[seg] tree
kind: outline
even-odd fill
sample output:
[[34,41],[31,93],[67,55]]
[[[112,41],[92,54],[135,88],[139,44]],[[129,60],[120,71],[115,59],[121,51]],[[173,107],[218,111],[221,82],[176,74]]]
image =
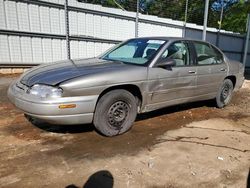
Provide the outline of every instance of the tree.
[[229,10],[225,12],[224,16],[224,20],[222,23],[222,28],[227,30],[235,32],[244,33],[246,32],[246,28],[247,18],[248,13],[250,13],[250,1],[244,2],[241,1],[241,2],[235,5]]

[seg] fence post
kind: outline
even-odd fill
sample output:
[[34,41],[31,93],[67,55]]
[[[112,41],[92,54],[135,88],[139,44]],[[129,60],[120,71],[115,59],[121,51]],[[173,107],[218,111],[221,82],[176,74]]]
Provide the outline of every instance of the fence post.
[[220,32],[221,31],[217,31],[216,40],[216,46],[219,47],[220,41],[220,35],[221,37]]
[[65,10],[65,30],[66,34],[65,32],[66,36],[66,47],[67,55],[67,59],[71,59],[70,49],[70,45],[69,30],[69,23],[68,8],[68,0],[65,0],[64,8]]
[[203,30],[202,40],[206,41],[204,40],[206,40],[206,33],[207,27],[208,13],[209,4],[209,0],[206,0],[205,5],[204,17]]
[[183,29],[183,33],[182,37],[186,37],[186,27],[187,21],[188,7],[188,0],[186,0],[185,11],[184,25]]
[[138,35],[138,30],[139,26],[138,28],[139,20],[139,0],[137,0],[137,7],[136,16],[135,29],[135,36],[137,39]]
[[243,64],[244,70],[245,72],[245,68],[248,54],[248,47],[249,41],[250,27],[250,14],[248,14],[247,27],[247,32],[245,44],[244,55],[243,60]]

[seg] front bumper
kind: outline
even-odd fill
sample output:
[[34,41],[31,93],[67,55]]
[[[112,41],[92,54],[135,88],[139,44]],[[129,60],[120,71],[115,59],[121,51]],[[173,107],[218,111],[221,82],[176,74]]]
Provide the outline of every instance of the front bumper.
[[[57,124],[67,125],[74,124],[84,124],[91,123],[93,119],[94,110],[99,95],[85,96],[67,97],[63,97],[55,99],[42,99],[31,95],[26,93],[27,87],[19,82],[18,81],[11,84],[8,90],[8,97],[15,106],[20,109],[26,114],[30,116],[50,123]],[[74,104],[77,106],[74,108],[70,108],[60,109],[58,105],[66,105],[68,104]]]

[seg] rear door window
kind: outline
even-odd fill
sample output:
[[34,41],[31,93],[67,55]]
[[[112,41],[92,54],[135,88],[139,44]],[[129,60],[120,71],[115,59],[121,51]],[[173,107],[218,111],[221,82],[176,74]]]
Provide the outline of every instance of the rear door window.
[[221,53],[219,53],[216,49],[212,47],[208,44],[204,43],[194,42],[194,46],[197,54],[197,64],[200,65],[208,65],[219,64],[223,62],[223,58]]

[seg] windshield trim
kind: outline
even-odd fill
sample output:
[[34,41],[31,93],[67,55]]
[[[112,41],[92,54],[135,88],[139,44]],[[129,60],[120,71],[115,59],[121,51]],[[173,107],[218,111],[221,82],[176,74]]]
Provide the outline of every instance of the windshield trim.
[[104,58],[106,57],[101,57],[100,59],[108,61],[116,62],[120,62],[128,65],[133,65],[146,67],[148,65],[146,64],[147,62],[144,64],[139,64],[131,62],[121,61],[123,60],[109,59]]

